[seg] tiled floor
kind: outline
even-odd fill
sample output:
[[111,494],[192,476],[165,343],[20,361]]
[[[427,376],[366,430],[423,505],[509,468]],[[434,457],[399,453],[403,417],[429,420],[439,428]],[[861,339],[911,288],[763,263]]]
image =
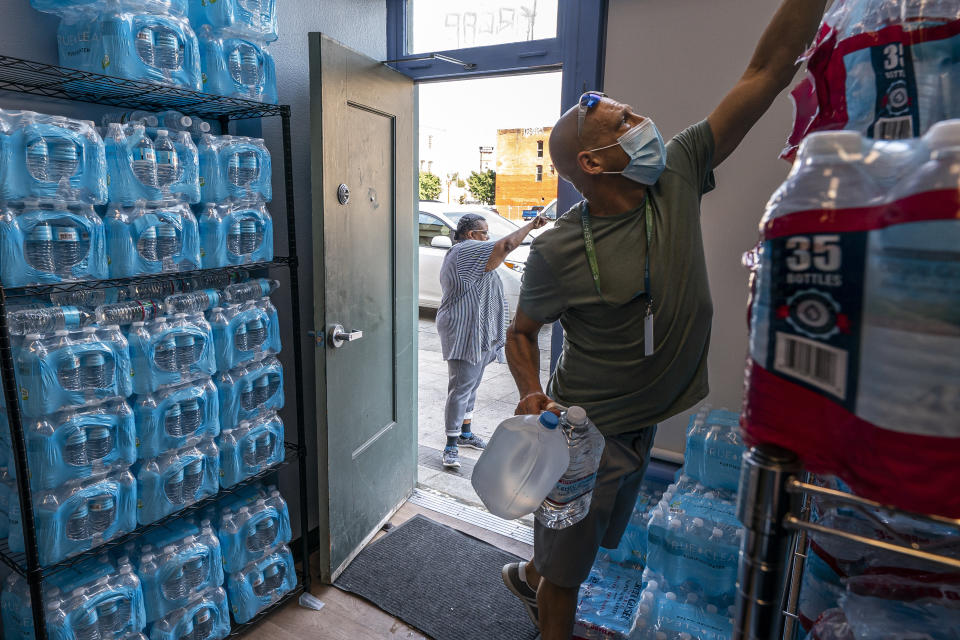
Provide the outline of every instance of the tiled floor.
[[[443,412],[447,391],[447,365],[442,359],[440,342],[435,325],[435,312],[422,308],[419,321],[419,441],[422,456],[435,455],[439,457],[445,443]],[[520,396],[506,364],[493,363],[486,370],[479,391],[473,419],[473,430],[486,439],[490,436],[501,421],[514,414]],[[473,465],[465,465],[459,470],[440,470],[420,464],[418,471],[421,485],[447,494],[465,503],[480,506],[480,502],[470,484],[469,472]],[[549,368],[550,346],[550,327],[545,327],[540,336],[542,383],[546,384]],[[481,452],[470,449],[461,449],[461,458],[477,459]]]

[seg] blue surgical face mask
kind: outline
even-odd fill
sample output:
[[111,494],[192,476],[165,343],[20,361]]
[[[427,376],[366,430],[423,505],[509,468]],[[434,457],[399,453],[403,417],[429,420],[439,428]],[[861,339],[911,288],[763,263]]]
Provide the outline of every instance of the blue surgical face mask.
[[593,152],[609,148],[617,145],[621,146],[630,158],[626,167],[621,171],[605,171],[604,174],[619,174],[629,179],[644,185],[650,185],[655,184],[665,168],[665,149],[662,137],[653,121],[649,118],[633,127],[618,139],[617,143],[589,150]]

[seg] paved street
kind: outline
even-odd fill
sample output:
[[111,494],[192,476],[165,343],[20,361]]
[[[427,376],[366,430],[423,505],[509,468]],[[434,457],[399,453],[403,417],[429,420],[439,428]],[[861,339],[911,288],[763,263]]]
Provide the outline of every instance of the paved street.
[[[439,338],[435,326],[435,312],[421,308],[419,322],[419,442],[420,448],[419,481],[422,486],[448,494],[465,503],[481,505],[470,483],[470,473],[480,452],[470,449],[461,449],[462,468],[458,470],[444,470],[440,463],[440,455],[445,443],[443,412],[448,383],[447,366],[442,358]],[[489,438],[500,422],[514,413],[519,397],[516,386],[506,364],[493,363],[487,368],[479,391],[473,419],[473,430],[485,439]],[[545,385],[549,367],[550,328],[546,326],[540,336],[541,356],[541,377]]]

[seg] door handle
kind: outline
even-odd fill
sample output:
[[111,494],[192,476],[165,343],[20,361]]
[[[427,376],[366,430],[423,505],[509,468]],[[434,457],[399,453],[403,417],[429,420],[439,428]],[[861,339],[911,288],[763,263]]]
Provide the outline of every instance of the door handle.
[[363,336],[363,331],[357,330],[346,331],[342,325],[337,324],[330,327],[329,332],[329,342],[334,348],[338,348],[342,347],[344,343],[361,339]]

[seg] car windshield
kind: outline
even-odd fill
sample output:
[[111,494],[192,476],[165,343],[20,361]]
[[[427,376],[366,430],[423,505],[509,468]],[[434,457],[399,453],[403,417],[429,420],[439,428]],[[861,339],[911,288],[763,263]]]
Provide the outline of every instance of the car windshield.
[[[490,240],[498,240],[515,231],[520,227],[515,223],[492,212],[478,210],[472,211],[445,212],[443,213],[456,225],[461,217],[467,214],[474,214],[482,216],[488,222],[488,229]],[[528,238],[524,239],[523,244],[529,244],[531,240]]]

